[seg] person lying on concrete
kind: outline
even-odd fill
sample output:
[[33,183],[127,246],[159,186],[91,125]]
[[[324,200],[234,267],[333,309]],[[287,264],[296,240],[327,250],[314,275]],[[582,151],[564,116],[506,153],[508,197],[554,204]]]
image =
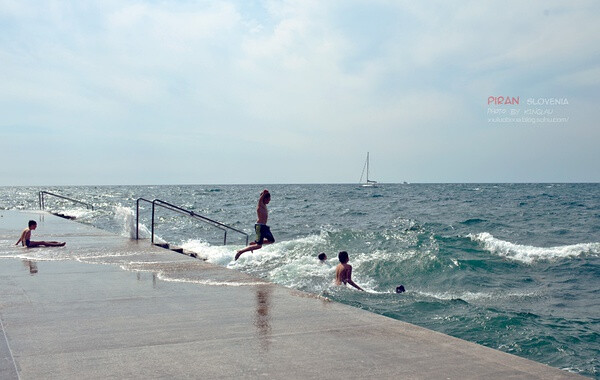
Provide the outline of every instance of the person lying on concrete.
[[31,219],[28,224],[28,228],[24,229],[19,239],[15,245],[18,245],[20,242],[23,246],[27,246],[28,248],[44,246],[65,246],[67,242],[47,241],[31,241],[31,232],[37,228],[37,222]]
[[336,277],[335,281],[336,285],[349,284],[359,290],[364,291],[363,289],[353,282],[351,277],[352,273],[352,266],[348,264],[349,258],[349,254],[345,251],[340,251],[338,256],[340,263],[336,268]]
[[235,257],[236,262],[240,256],[240,255],[248,251],[252,251],[260,249],[265,244],[271,244],[275,242],[274,238],[267,223],[268,217],[268,212],[267,205],[269,204],[271,197],[269,192],[266,188],[260,195],[257,207],[257,221],[255,225],[256,239],[255,241],[250,243],[250,245],[245,248],[237,251]]

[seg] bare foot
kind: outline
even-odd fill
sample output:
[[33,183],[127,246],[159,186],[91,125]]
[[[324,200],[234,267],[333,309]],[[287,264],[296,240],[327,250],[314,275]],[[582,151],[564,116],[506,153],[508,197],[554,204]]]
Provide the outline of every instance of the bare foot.
[[[235,256],[235,261],[237,261],[239,257],[240,257],[243,252],[244,254],[244,250],[241,250],[237,252]],[[251,253],[253,253],[253,250],[250,250]]]

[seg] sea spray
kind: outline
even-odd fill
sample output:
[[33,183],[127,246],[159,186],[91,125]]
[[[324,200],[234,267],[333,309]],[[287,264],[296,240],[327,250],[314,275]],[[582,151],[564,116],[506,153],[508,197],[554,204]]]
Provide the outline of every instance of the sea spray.
[[131,208],[122,206],[114,206],[114,216],[115,224],[121,225],[121,235],[134,239],[136,238],[136,220],[134,212]]
[[[136,220],[136,216],[132,208],[119,205],[113,207],[113,216],[114,224],[120,227],[120,235],[132,239],[136,239],[139,234],[139,239],[147,239],[151,238],[151,232],[143,222],[137,223]],[[167,243],[165,241],[155,234],[155,243]]]

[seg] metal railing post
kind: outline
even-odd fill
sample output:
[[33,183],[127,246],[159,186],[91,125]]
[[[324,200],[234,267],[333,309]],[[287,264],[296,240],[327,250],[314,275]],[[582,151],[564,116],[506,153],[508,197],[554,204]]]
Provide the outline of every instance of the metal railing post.
[[152,204],[152,201],[149,200],[144,198],[138,198],[136,201],[136,240],[139,240],[139,207],[140,201],[144,201],[149,203]]
[[155,219],[155,205],[153,201],[152,204],[152,211],[151,230],[151,243],[154,244],[154,235],[155,223],[154,225]]
[[139,240],[139,198],[136,202],[136,240]]

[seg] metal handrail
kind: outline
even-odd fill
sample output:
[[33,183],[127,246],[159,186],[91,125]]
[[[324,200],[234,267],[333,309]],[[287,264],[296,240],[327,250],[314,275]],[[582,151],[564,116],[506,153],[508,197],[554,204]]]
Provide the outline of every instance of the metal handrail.
[[90,210],[94,211],[94,207],[92,204],[73,199],[68,197],[56,194],[46,191],[40,191],[39,194],[39,201],[40,209],[43,210],[45,209],[44,194],[49,195],[63,199],[76,203],[80,204],[85,205],[87,209],[92,209]]
[[[139,205],[140,201],[144,201],[149,203],[152,204],[152,201],[149,200],[144,198],[138,198],[136,201],[136,240],[139,240]],[[153,241],[153,236],[152,238],[152,243]]]
[[[155,223],[154,222],[155,206],[157,205],[175,212],[197,218],[209,224],[213,222],[208,219],[196,214],[192,211],[190,211],[161,200],[156,199],[151,203],[153,203],[152,214],[152,243],[154,243],[154,227]],[[215,227],[223,231],[224,233],[224,245],[226,245],[227,230],[216,225],[212,225]]]
[[248,244],[249,238],[248,234],[235,228],[214,220],[195,213],[196,212],[191,211],[161,200],[157,199],[150,201],[144,198],[139,198],[136,202],[136,239],[139,239],[139,202],[144,201],[152,204],[151,238],[151,241],[154,245],[155,215],[155,210],[156,206],[162,207],[169,210],[195,218],[214,227],[219,229],[224,232],[224,245],[227,245],[227,231],[230,230],[241,234],[246,237],[246,245]]

